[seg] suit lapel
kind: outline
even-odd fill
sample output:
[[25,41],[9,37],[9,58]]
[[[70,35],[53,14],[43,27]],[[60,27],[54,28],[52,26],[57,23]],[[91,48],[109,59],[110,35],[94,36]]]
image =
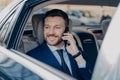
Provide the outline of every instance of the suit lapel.
[[43,47],[45,48],[41,51],[43,51],[45,59],[46,59],[45,62],[49,65],[60,70],[62,70],[62,69],[58,61],[51,51],[47,45],[48,44],[44,44]]
[[[58,61],[49,48],[46,43],[44,44],[43,44],[42,48],[43,46],[42,51],[44,53],[43,56],[45,61],[44,62],[49,65],[53,67],[59,69],[57,70],[63,71],[62,67],[61,66]],[[77,77],[77,68],[78,68],[77,64],[74,59],[70,54],[69,52],[68,54],[69,58],[72,72],[72,75],[73,77]]]

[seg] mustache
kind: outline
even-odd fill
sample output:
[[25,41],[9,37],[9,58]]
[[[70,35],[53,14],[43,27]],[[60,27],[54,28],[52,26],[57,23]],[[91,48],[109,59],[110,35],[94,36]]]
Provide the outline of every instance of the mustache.
[[53,34],[48,34],[47,37],[48,37],[52,36],[57,37],[57,35]]

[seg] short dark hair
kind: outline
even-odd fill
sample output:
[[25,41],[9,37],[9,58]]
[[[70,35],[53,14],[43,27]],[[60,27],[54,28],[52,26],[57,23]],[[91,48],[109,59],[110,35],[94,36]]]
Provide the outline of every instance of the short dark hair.
[[46,13],[43,19],[43,24],[44,26],[45,18],[48,17],[52,17],[57,16],[62,17],[65,21],[65,25],[68,26],[69,24],[69,19],[67,14],[63,11],[59,9],[53,9],[47,12]]

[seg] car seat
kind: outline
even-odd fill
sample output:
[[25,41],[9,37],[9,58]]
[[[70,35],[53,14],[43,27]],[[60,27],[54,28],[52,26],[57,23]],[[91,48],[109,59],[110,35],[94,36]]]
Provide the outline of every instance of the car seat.
[[[82,29],[78,27],[74,27],[76,28],[73,28],[73,30],[78,36],[80,40],[82,46],[83,52],[84,50],[83,56],[87,63],[89,63],[92,67],[94,70],[94,68],[98,54],[99,47],[98,46],[97,40],[93,33],[92,32],[85,29]],[[93,71],[93,70],[90,70],[91,74]]]
[[103,39],[105,35],[109,26],[111,19],[105,19],[107,20],[103,20],[101,26],[103,30]]
[[33,14],[32,19],[32,31],[31,35],[33,36],[30,36],[26,35],[28,36],[23,36],[21,42],[20,46],[18,47],[23,47],[18,51],[26,53],[36,47],[37,47],[40,43],[41,45],[44,40],[43,35],[43,28],[42,21],[44,14]]
[[32,20],[33,30],[33,35],[36,40],[38,43],[38,44],[42,44],[44,40],[43,31],[43,26],[42,22],[44,15],[43,13],[39,14],[35,14],[32,16]]
[[102,43],[106,33],[110,23],[111,19],[106,19],[102,21],[101,26],[103,34],[102,35],[98,41],[99,46],[101,47]]

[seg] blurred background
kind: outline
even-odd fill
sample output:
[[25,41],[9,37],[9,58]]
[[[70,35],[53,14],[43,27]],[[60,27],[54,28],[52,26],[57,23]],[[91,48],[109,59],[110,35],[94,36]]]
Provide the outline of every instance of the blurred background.
[[4,6],[8,5],[11,1],[14,1],[12,0],[0,0],[0,6]]
[[12,0],[0,0],[0,11],[9,4]]

